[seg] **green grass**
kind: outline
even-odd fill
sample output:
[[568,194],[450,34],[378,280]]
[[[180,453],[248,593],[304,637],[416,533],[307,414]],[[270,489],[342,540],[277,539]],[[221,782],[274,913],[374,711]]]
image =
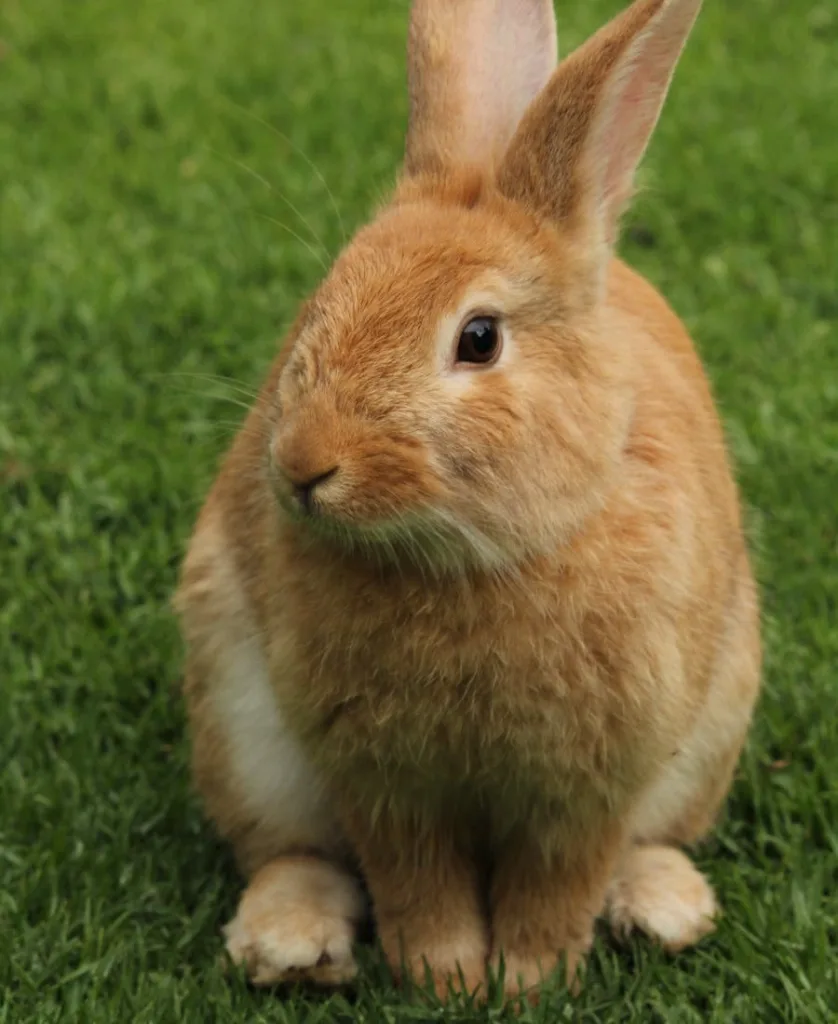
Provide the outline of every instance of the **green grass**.
[[[199,376],[212,373],[256,385],[296,304],[322,274],[318,259],[276,221],[305,238],[316,232],[331,253],[386,190],[399,161],[405,111],[403,68],[406,0],[134,0],[4,0],[0,20],[0,599],[0,1022],[145,1022],[498,1020],[503,1011],[419,1008],[395,993],[373,951],[354,1000],[254,992],[218,971],[219,927],[233,908],[239,882],[189,791],[183,714],[177,691],[181,645],[167,603],[186,537],[219,456],[241,414],[234,389]],[[722,828],[700,857],[728,911],[716,937],[673,962],[638,940],[626,952],[598,942],[584,994],[574,1004],[555,991],[531,1019],[612,1022],[831,1021],[838,1008],[838,308],[838,10],[832,2],[708,0],[644,169],[645,189],[629,221],[623,249],[662,289],[690,325],[706,358],[738,462],[765,604],[766,681],[755,729]],[[564,51],[618,8],[617,0],[559,4]]]

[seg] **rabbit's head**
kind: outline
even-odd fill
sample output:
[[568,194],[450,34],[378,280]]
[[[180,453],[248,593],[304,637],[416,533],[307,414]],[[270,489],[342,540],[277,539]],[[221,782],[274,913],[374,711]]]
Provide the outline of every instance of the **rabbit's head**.
[[413,559],[432,569],[501,569],[554,550],[601,505],[617,477],[633,410],[632,362],[625,324],[607,300],[608,273],[617,224],[700,0],[639,0],[557,67],[553,6],[546,0],[415,0],[408,52],[410,115],[404,172],[391,203],[345,249],[297,321],[278,383],[270,446],[272,476],[280,503],[312,537],[388,557]]

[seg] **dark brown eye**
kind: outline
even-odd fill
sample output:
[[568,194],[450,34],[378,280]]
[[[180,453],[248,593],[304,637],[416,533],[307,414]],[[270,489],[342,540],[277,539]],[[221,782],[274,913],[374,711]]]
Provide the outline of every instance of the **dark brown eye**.
[[494,362],[500,353],[501,345],[501,334],[497,319],[487,316],[472,318],[465,326],[460,335],[457,351],[457,363],[485,365]]

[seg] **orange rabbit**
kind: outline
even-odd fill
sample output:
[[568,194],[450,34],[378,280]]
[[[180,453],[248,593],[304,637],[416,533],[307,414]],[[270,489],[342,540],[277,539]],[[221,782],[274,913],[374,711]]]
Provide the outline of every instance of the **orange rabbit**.
[[357,877],[366,879],[382,946],[395,972],[431,972],[441,994],[459,977],[475,989],[503,954],[509,996],[535,984],[563,960],[573,972],[590,946],[595,918],[604,913],[620,934],[636,927],[675,951],[710,931],[716,906],[711,888],[679,848],[705,834],[725,796],[750,722],[761,675],[758,607],[722,432],[698,358],[679,320],[650,285],[612,256],[619,217],[701,0],[638,0],[558,66],[550,0],[414,0],[409,37],[410,116],[404,173],[389,204],[350,243],[300,314],[209,495],[191,542],[177,600],[188,649],[185,689],[192,731],[194,775],[210,815],[233,846],[249,885],[226,933],[229,952],[259,984],[294,979],[341,983],[356,972],[351,943],[364,908]]

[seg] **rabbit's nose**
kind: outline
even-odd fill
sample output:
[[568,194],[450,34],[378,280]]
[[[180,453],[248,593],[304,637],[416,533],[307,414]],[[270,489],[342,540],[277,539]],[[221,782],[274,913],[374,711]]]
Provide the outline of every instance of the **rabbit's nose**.
[[313,498],[316,488],[335,476],[338,471],[338,467],[334,466],[327,470],[303,477],[286,474],[296,501],[306,513],[311,513],[313,509]]
[[283,491],[293,499],[298,508],[307,513],[318,512],[319,490],[339,472],[341,462],[340,429],[347,430],[346,425],[338,421],[333,408],[323,400],[313,402],[278,427],[272,440],[271,455],[273,466],[281,481]]

